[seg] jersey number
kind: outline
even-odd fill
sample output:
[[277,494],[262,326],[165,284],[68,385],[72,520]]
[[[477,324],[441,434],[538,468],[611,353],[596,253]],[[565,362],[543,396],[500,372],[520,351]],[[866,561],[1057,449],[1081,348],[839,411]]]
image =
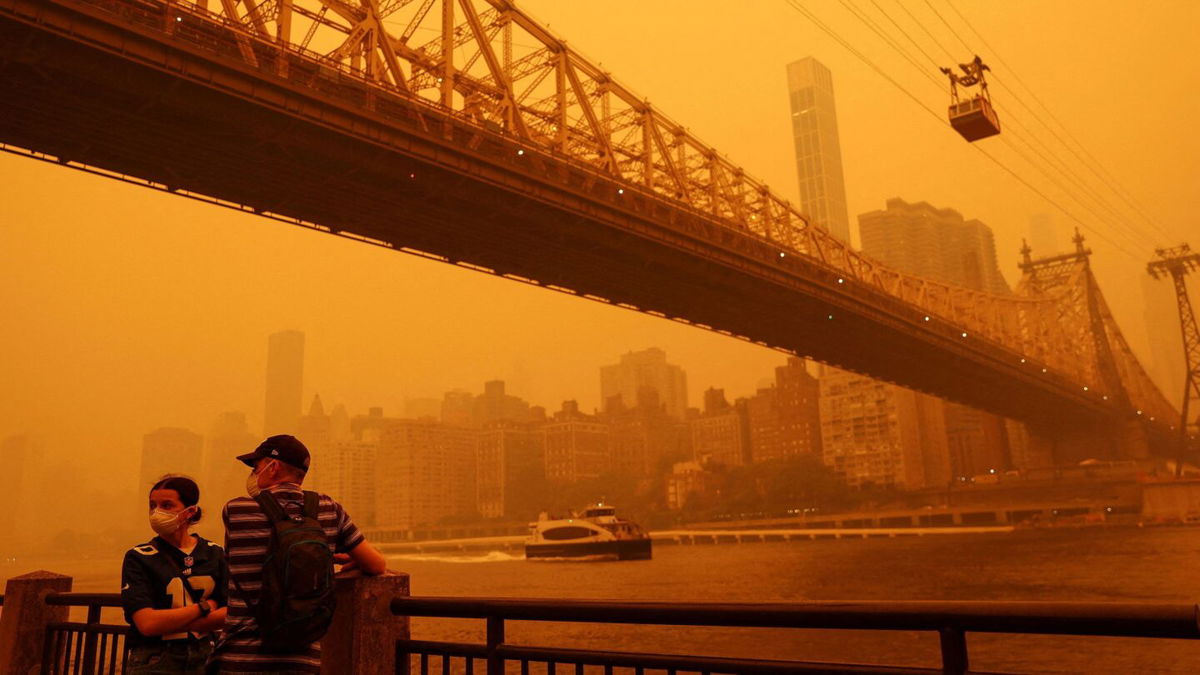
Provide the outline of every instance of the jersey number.
[[[167,585],[166,590],[172,599],[172,608],[179,608],[194,604],[190,594],[186,591],[181,577],[173,577]],[[215,589],[215,581],[211,576],[202,575],[189,577],[189,583],[193,589],[201,591],[202,595],[201,602],[206,601]],[[187,632],[162,635],[164,640],[180,639],[188,637]]]

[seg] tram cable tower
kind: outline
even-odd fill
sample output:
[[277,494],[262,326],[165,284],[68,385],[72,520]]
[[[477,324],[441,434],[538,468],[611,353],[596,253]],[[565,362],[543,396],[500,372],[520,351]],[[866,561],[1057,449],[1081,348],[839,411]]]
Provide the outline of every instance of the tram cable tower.
[[[1177,478],[1181,476],[1188,443],[1189,425],[1188,413],[1190,400],[1194,395],[1200,403],[1200,329],[1191,305],[1186,286],[1186,275],[1200,268],[1200,253],[1192,252],[1187,243],[1171,249],[1156,249],[1157,259],[1148,264],[1147,270],[1152,277],[1159,279],[1169,275],[1174,282],[1185,356],[1186,370],[1180,427],[1180,444],[1175,474]],[[1200,427],[1200,415],[1196,424]]]

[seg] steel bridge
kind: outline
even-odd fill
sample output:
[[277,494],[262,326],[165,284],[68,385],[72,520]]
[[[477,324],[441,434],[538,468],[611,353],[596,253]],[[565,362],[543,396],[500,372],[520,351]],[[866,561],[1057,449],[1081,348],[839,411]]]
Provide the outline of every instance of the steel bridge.
[[1017,292],[998,296],[892,271],[807,222],[800,208],[774,193],[506,0],[214,0],[77,0],[0,0],[0,148],[13,152],[675,320],[797,354],[1027,422],[1040,434],[1081,439],[1088,455],[1139,455],[1168,442],[1177,414],[1137,363],[1104,302],[1080,240],[1074,254],[1026,263]]

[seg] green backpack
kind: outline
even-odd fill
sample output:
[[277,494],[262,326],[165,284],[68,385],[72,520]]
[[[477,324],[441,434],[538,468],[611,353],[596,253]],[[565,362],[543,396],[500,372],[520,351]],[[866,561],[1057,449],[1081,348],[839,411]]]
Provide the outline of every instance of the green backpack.
[[331,622],[335,607],[333,556],[325,533],[318,520],[319,494],[305,490],[302,515],[291,517],[270,492],[264,491],[255,498],[273,527],[262,571],[262,585],[255,613],[264,649],[273,652],[294,652],[302,650],[325,634]]

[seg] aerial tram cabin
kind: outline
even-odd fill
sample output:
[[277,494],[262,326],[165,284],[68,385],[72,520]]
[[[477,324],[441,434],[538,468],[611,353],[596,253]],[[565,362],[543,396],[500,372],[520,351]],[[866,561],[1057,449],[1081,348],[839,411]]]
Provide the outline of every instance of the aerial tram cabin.
[[[964,74],[960,76],[947,67],[940,70],[950,78],[951,90],[951,103],[949,107],[949,120],[952,127],[970,143],[1000,133],[1000,123],[991,102],[984,74],[989,69],[978,55],[971,63],[958,65]],[[965,87],[980,86],[980,91],[975,96],[960,98],[958,92],[958,85]]]

